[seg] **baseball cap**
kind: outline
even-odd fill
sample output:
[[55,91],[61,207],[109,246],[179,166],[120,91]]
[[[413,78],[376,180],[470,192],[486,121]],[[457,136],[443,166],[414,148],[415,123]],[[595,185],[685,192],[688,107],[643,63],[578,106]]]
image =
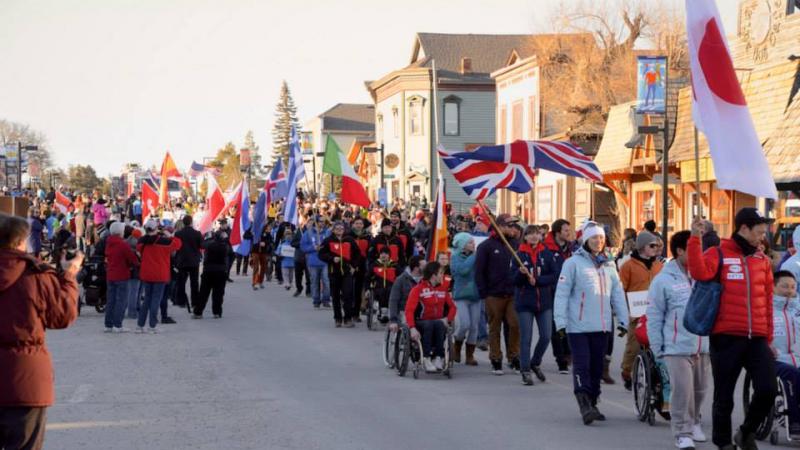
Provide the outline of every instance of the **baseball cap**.
[[775,221],[774,219],[766,218],[757,208],[749,207],[745,207],[738,211],[735,217],[735,226],[737,230],[743,225],[750,227],[761,224],[769,224]]
[[510,215],[511,214],[504,213],[497,216],[496,221],[497,225],[502,226],[509,226],[519,222],[519,219]]

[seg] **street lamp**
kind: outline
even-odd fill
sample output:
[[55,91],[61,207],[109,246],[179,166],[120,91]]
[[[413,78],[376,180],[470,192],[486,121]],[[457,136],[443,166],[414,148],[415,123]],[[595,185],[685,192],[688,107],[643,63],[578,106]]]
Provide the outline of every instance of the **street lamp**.
[[23,150],[27,152],[34,151],[38,151],[38,146],[34,145],[23,145],[20,141],[17,144],[18,149],[17,156],[17,188],[22,192],[22,170]]

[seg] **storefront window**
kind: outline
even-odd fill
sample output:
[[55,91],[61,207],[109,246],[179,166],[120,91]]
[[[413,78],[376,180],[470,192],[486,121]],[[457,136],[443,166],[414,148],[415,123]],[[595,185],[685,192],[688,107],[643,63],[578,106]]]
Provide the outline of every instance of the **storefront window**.
[[536,216],[536,220],[541,223],[548,223],[555,219],[552,218],[552,200],[553,190],[551,186],[537,188]]

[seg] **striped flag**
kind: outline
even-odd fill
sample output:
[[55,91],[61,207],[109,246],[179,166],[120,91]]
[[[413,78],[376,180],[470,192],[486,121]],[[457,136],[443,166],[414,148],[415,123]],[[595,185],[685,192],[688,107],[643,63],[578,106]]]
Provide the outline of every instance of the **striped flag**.
[[445,184],[441,176],[438,181],[437,193],[434,204],[433,218],[431,228],[431,235],[428,241],[427,256],[428,261],[435,261],[439,253],[449,253],[448,232],[448,224],[446,207]]
[[297,203],[297,197],[298,185],[305,177],[305,172],[302,152],[297,132],[293,125],[291,133],[288,168],[288,191],[287,198],[284,209],[284,220],[296,226],[299,226],[299,221]]
[[56,191],[55,200],[54,204],[58,208],[61,213],[66,214],[68,211],[70,206],[72,205],[72,201],[65,195],[59,191]]

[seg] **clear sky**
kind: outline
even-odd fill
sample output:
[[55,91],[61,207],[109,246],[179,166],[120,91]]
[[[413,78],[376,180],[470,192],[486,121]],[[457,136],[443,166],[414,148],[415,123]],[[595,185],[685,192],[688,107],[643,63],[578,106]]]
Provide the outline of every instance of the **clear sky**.
[[[211,155],[229,140],[240,146],[247,130],[252,129],[263,156],[270,154],[273,117],[281,80],[287,80],[298,107],[301,123],[340,102],[371,102],[363,83],[408,64],[415,32],[490,33],[532,33],[548,31],[543,20],[555,0],[406,0],[399,2],[377,0],[0,0],[0,118],[26,123],[46,134],[57,165],[91,164],[103,175],[119,171],[125,162],[159,164],[165,150],[169,150],[182,170],[192,162]],[[737,0],[718,0],[728,34],[735,30]]]

